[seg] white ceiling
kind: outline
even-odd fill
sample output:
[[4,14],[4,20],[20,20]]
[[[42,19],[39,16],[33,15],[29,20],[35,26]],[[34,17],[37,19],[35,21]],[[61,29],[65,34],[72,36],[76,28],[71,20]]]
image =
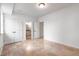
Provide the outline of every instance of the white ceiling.
[[72,4],[62,3],[47,3],[45,8],[41,8],[37,7],[37,4],[35,3],[17,3],[16,5],[15,3],[14,12],[16,14],[24,14],[25,15],[37,17],[42,16],[44,15],[52,12],[63,8],[68,6]]
[[10,14],[11,16],[12,13],[14,4],[10,3],[3,3],[1,6],[1,10],[6,14]]
[[[47,3],[45,8],[39,8],[36,3],[15,3],[17,4],[8,3],[4,4],[6,3],[2,4],[4,11],[4,13],[16,14],[20,14],[28,16],[37,17],[39,17],[47,14],[55,11],[69,6],[73,4],[63,3]],[[6,11],[6,12],[5,13],[5,11]]]

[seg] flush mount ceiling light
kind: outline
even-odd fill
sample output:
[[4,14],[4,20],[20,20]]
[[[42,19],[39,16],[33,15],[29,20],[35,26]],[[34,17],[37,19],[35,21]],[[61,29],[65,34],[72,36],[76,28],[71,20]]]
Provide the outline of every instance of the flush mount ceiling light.
[[41,8],[44,8],[46,4],[44,3],[40,3],[37,5]]

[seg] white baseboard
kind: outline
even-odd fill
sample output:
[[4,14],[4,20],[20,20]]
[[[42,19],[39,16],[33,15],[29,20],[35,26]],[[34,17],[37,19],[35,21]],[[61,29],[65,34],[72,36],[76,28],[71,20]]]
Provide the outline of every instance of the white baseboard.
[[10,44],[14,43],[21,42],[23,41],[16,41],[14,42],[4,43],[4,45]]
[[45,39],[45,40],[57,43],[62,44],[62,45],[74,48],[79,49],[79,47],[77,47],[73,45],[68,44],[63,42],[57,41],[49,40]]

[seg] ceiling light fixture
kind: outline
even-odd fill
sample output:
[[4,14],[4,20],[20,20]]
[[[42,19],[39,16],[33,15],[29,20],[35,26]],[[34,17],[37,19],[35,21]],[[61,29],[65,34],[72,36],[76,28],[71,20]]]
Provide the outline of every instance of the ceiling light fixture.
[[37,5],[41,8],[44,8],[45,7],[45,3],[40,3]]

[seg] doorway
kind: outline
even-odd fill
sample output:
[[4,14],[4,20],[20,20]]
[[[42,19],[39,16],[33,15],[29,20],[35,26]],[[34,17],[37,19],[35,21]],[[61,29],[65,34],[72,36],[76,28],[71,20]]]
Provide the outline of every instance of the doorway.
[[32,33],[31,35],[32,31],[32,26],[31,22],[27,22],[26,25],[26,40],[31,40],[32,38]]
[[40,29],[39,27],[40,31],[40,38],[43,39],[44,37],[44,22],[40,22],[40,27],[39,25]]

